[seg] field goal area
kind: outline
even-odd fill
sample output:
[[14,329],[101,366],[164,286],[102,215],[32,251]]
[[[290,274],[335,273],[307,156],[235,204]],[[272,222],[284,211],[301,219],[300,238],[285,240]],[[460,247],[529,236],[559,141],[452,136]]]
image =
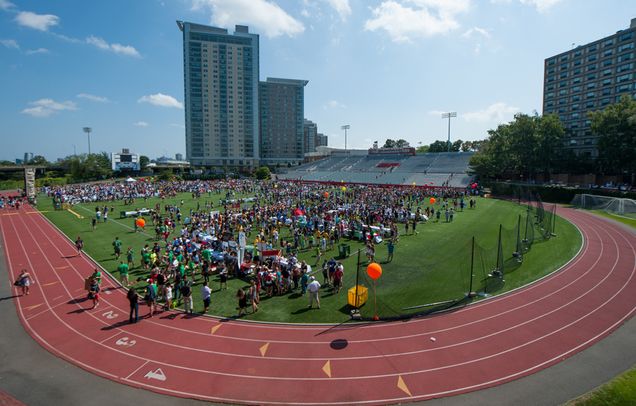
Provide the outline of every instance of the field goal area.
[[590,210],[601,210],[611,214],[629,218],[636,219],[636,201],[632,199],[603,196],[587,194],[577,194],[574,198],[571,203],[574,207]]

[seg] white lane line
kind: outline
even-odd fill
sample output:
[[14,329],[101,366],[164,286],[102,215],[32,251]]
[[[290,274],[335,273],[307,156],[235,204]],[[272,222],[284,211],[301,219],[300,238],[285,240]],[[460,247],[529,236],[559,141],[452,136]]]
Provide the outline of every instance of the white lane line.
[[[356,380],[392,377],[400,375],[412,375],[456,367],[473,363],[492,358],[515,350],[526,346],[561,331],[582,320],[601,309],[623,290],[631,280],[636,270],[636,266],[632,271],[630,277],[623,285],[620,290],[593,311],[554,331],[531,341],[509,349],[487,356],[451,365],[417,371],[406,372],[359,377],[314,378],[302,377],[295,377],[291,378],[283,377],[259,376],[247,376],[239,374],[220,372],[169,364],[157,360],[151,359],[154,363],[168,367],[207,374],[225,376],[229,376],[234,378],[263,379],[279,381],[293,380],[310,381],[335,380]],[[620,256],[620,250],[615,263],[611,270],[603,280],[613,273]],[[615,239],[610,235],[615,247],[619,248]],[[148,358],[143,358],[130,354],[131,357],[148,360]],[[599,238],[601,242],[603,251],[604,244],[603,240]]]
[[133,375],[149,363],[150,361],[147,360],[127,376],[124,378],[122,379],[127,380]]

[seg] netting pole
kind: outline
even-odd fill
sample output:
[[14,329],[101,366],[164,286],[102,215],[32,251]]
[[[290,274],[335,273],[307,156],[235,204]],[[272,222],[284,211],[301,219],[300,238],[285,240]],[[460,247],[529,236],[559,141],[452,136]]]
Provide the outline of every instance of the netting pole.
[[520,230],[521,214],[519,214],[518,219],[517,229],[516,246],[516,255],[519,256],[521,252],[521,249]]
[[359,248],[357,257],[356,276],[355,296],[355,306],[357,310],[359,307],[358,291],[359,279],[360,256],[360,250]]
[[494,270],[500,274],[498,275],[502,275],[503,262],[501,264],[500,260],[502,253],[502,240],[501,242],[502,236],[502,226],[500,223],[499,232],[498,242],[497,253],[497,259],[496,270]]
[[473,292],[473,286],[474,268],[474,264],[475,242],[475,238],[473,235],[472,239],[471,250],[471,256],[470,275],[470,279],[468,297],[472,298],[472,297],[476,296],[475,292]]
[[552,220],[552,224],[551,229],[552,236],[556,237],[555,229],[556,223],[556,214],[557,206],[555,203],[553,207]]

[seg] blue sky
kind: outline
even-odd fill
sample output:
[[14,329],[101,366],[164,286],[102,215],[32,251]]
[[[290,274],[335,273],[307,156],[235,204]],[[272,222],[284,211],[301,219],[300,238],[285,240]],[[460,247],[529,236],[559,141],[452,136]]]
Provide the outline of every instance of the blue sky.
[[52,1],[0,0],[0,159],[12,160],[28,151],[52,159],[87,151],[87,141],[81,127],[92,126],[91,151],[114,151],[125,147],[153,158],[185,151],[183,88],[182,40],[175,19],[234,28],[234,24],[248,24],[251,32],[260,34],[260,80],[269,76],[310,80],[305,90],[305,116],[318,123],[319,131],[329,135],[330,146],[342,147],[345,139],[339,126],[350,123],[348,147],[367,148],[376,140],[404,138],[415,146],[446,138],[446,122],[440,118],[441,111],[458,111],[458,117],[452,121],[452,139],[472,140],[485,138],[487,130],[511,119],[515,112],[541,112],[543,68],[545,58],[629,27],[630,19],[636,17],[636,2],[624,0],[195,0],[166,0]]

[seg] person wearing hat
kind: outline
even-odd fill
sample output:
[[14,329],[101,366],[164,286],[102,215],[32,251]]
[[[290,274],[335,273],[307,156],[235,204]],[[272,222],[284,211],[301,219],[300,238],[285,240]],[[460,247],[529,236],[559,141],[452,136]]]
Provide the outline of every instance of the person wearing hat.
[[310,282],[307,288],[309,292],[309,308],[313,308],[313,302],[316,301],[318,310],[320,307],[319,290],[321,286],[319,282],[316,280],[314,276],[309,277]]

